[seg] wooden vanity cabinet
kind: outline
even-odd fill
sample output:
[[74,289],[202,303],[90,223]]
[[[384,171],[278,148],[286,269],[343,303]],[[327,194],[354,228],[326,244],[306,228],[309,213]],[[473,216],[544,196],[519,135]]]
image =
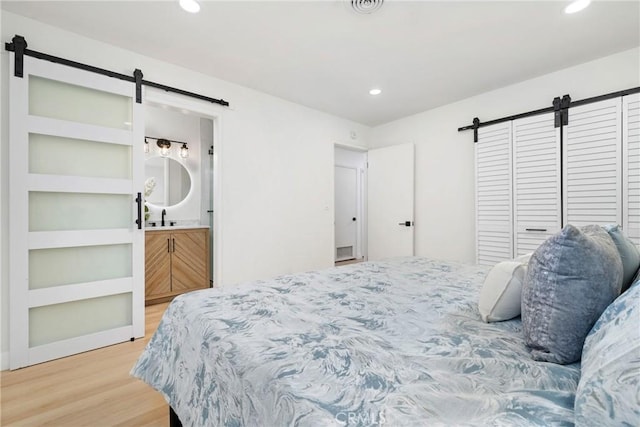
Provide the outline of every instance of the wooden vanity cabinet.
[[157,230],[146,230],[145,235],[145,301],[146,305],[167,301],[179,294],[194,290],[208,288],[210,283],[209,258],[209,228],[194,228],[192,229]]

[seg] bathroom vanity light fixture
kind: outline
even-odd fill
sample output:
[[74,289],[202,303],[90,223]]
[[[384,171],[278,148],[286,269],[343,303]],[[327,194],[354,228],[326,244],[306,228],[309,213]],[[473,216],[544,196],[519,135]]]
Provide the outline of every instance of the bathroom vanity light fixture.
[[183,143],[182,148],[181,146],[179,154],[181,158],[188,158],[189,154],[188,152],[188,148],[186,143]]
[[180,158],[185,158],[189,157],[187,143],[182,141],[170,140],[163,138],[157,138],[153,137],[145,136],[145,144],[144,151],[147,155],[150,151],[149,139],[156,140],[156,145],[158,146],[159,154],[164,157],[169,156],[171,148],[171,143],[179,144],[183,144],[179,151]]
[[171,146],[171,142],[169,140],[165,139],[157,139],[156,143],[160,150],[160,155],[164,157],[166,157],[169,155]]

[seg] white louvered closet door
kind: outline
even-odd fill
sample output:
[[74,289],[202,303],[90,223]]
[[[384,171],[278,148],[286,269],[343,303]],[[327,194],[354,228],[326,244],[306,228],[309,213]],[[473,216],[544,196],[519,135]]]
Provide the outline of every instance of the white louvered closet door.
[[569,113],[569,125],[563,127],[563,223],[581,226],[591,224],[622,224],[622,199],[621,124],[621,97],[570,108]]
[[532,252],[551,235],[561,229],[560,166],[560,129],[554,127],[554,117],[552,113],[513,120],[513,177],[514,221],[514,252],[516,256]]
[[623,97],[623,181],[623,227],[627,235],[634,243],[640,247],[640,93]]
[[478,129],[478,141],[475,145],[476,169],[476,263],[483,265],[493,265],[498,262],[512,258],[513,249],[512,244],[512,211],[511,188],[511,122],[506,122]]

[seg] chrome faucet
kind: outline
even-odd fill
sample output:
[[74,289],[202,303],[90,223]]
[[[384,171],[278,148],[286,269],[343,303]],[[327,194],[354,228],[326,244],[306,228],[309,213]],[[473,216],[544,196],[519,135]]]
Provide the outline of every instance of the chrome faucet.
[[166,209],[163,209],[161,213],[162,215],[161,222],[161,226],[165,227],[165,219],[166,213]]

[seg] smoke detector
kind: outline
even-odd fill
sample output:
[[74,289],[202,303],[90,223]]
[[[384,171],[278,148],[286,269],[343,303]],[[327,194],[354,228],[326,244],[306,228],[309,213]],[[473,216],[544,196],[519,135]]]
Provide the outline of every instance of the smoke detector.
[[370,14],[378,10],[382,5],[384,0],[350,0],[351,7],[356,13],[363,14]]

